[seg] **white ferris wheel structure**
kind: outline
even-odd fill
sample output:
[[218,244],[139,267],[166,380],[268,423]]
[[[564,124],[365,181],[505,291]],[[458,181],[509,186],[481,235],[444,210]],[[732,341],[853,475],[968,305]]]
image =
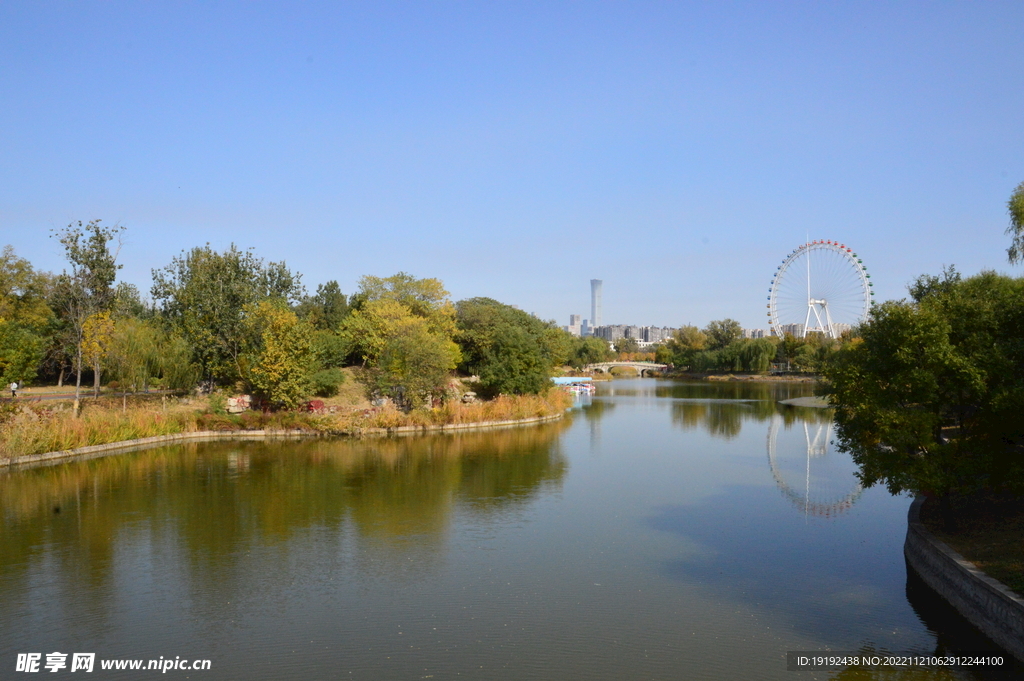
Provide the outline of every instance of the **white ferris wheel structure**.
[[844,244],[829,240],[815,240],[801,245],[788,254],[776,271],[771,283],[767,306],[770,325],[777,336],[782,337],[788,332],[797,337],[805,337],[810,333],[819,333],[829,338],[839,338],[843,332],[866,318],[873,303],[871,276],[856,253]]

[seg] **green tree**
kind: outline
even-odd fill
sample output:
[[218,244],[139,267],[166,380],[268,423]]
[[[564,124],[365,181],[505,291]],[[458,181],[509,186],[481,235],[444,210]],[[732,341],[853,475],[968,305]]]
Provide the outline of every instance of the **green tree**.
[[[148,389],[153,379],[162,373],[170,342],[165,332],[155,321],[138,319],[134,317],[123,317],[116,319],[107,351],[109,371],[124,389],[130,388],[134,392]],[[188,363],[190,358],[186,357],[177,360]]]
[[246,337],[247,330],[253,328],[245,321],[247,306],[255,306],[266,300],[275,300],[285,304],[296,303],[303,292],[299,275],[291,272],[282,261],[266,263],[250,251],[240,251],[233,244],[224,253],[216,253],[208,244],[183,253],[162,269],[153,271],[154,282],[152,296],[173,328],[191,347],[194,360],[205,379],[220,382],[231,382],[241,377],[240,359],[246,344],[255,340]]
[[300,318],[305,319],[315,330],[337,332],[342,321],[349,314],[349,307],[346,296],[341,292],[338,282],[333,280],[318,286],[315,295],[303,297],[296,310]]
[[553,367],[564,363],[568,358],[571,339],[564,331],[555,328],[553,323],[543,321],[532,315],[489,298],[474,298],[458,302],[457,307],[458,333],[456,338],[462,350],[463,361],[461,367],[464,371],[480,376],[480,387],[485,394],[536,394],[548,388]]
[[48,336],[53,330],[55,318],[47,302],[47,297],[51,284],[51,278],[48,274],[36,272],[27,260],[17,257],[11,246],[6,246],[0,254],[0,384],[5,385],[15,380],[20,383],[34,379],[38,367],[44,356]]
[[704,332],[707,337],[707,348],[710,350],[719,350],[742,338],[742,327],[738,321],[731,319],[711,321],[706,328],[705,326]]
[[442,283],[435,279],[417,280],[404,272],[387,278],[365,276],[360,279],[360,290],[353,297],[352,311],[342,322],[339,336],[369,370],[365,375],[368,389],[373,393],[389,396],[405,409],[419,406],[444,393],[449,375],[461,359],[459,348],[453,340],[455,329],[455,310]]
[[639,352],[640,348],[638,341],[632,338],[623,338],[618,340],[614,344],[614,349],[616,353],[634,353]]
[[777,351],[776,343],[771,338],[761,338],[747,341],[744,342],[741,352],[742,361],[745,371],[764,373],[768,371]]
[[[544,327],[539,336],[539,341],[542,347],[544,355],[553,367],[566,366],[574,346],[574,337],[562,328],[557,325],[555,321],[551,320],[543,323]],[[530,314],[533,319],[540,320]]]
[[[85,225],[79,221],[53,233],[64,248],[70,269],[56,278],[53,300],[58,304],[56,311],[66,325],[67,333],[63,336],[73,344],[74,369],[76,374],[76,385],[74,412],[78,415],[80,404],[81,377],[83,365],[83,345],[86,321],[95,314],[109,310],[114,300],[113,283],[121,266],[116,262],[119,248],[111,250],[110,243],[118,239],[124,228],[118,225],[110,227],[103,226],[100,220],[94,220]],[[98,371],[93,381],[97,390],[99,377]]]
[[601,338],[592,336],[574,338],[567,364],[576,369],[580,369],[588,365],[607,361],[611,355],[607,342]]
[[1008,211],[1010,218],[1010,223],[1006,231],[1012,238],[1011,245],[1008,249],[1008,258],[1011,263],[1017,263],[1024,260],[1024,181],[1015,188],[1008,202]]
[[369,386],[377,394],[391,398],[398,407],[407,410],[421,407],[444,395],[452,370],[456,367],[459,356],[458,347],[450,340],[430,330],[428,322],[424,318],[411,314],[395,321],[384,341],[379,353],[368,370]]
[[243,377],[251,387],[253,393],[274,407],[290,409],[297,408],[311,391],[311,376],[316,368],[311,327],[298,319],[297,315],[283,306],[280,301],[264,300],[256,304],[247,305],[244,310],[243,323],[247,344],[244,350]]
[[865,485],[884,483],[893,494],[905,491],[922,492],[944,498],[981,489],[1024,490],[1024,381],[1024,345],[1019,341],[1024,331],[1024,281],[987,272],[967,279],[946,278],[942,286],[932,286],[933,278],[921,278],[911,288],[919,300],[890,302],[874,307],[869,321],[860,328],[860,336],[838,351],[824,368],[826,391],[837,408],[836,417],[840,447],[850,452],[860,467],[860,476]]
[[46,345],[46,338],[34,332],[30,329],[7,322],[0,322],[0,385],[5,386],[14,380],[20,384],[31,381],[35,376],[38,367],[44,356]]
[[142,299],[138,288],[133,284],[121,282],[114,289],[112,312],[115,318],[119,319],[132,318],[142,318],[148,316],[150,313]]

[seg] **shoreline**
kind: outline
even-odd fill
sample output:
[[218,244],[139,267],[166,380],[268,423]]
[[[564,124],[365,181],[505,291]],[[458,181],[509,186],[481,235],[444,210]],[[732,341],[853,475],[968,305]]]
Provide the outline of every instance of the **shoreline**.
[[908,511],[908,525],[904,551],[908,567],[982,633],[1024,663],[1024,600],[1001,582],[989,576],[943,541],[937,538],[920,520],[920,511],[927,498],[920,495],[911,505]]
[[429,425],[401,426],[386,428],[366,428],[351,432],[322,432],[297,429],[288,429],[193,431],[148,437],[50,452],[0,458],[0,470],[14,471],[56,462],[86,460],[123,452],[143,450],[184,441],[258,440],[285,438],[345,438],[405,436],[471,430],[488,430],[509,428],[555,421],[564,418],[565,412],[555,414],[508,420]]
[[794,375],[737,373],[728,372],[722,373],[692,372],[681,372],[669,375],[664,377],[685,380],[698,380],[716,382],[761,382],[765,383],[782,382],[817,382],[820,376],[804,374]]

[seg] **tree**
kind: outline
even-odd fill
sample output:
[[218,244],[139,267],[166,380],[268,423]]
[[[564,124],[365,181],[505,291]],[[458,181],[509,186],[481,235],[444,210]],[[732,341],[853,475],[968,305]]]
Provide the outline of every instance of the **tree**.
[[0,322],[0,384],[5,386],[14,380],[20,384],[31,380],[35,377],[38,366],[44,355],[46,344],[46,338],[29,329],[10,322]]
[[274,407],[295,409],[311,391],[310,378],[316,367],[312,341],[312,329],[278,301],[265,300],[245,307],[243,322],[247,343],[244,353],[244,377],[252,389],[253,393]]
[[772,339],[766,338],[761,338],[744,341],[741,347],[740,354],[744,370],[752,372],[768,372],[772,359],[775,357],[777,349],[776,344]]
[[742,338],[742,327],[738,321],[731,319],[711,321],[703,331],[707,337],[707,345],[709,350],[719,350]]
[[609,359],[610,351],[607,342],[601,338],[592,336],[574,338],[567,364],[576,369],[581,369],[588,365],[603,362]]
[[421,407],[444,394],[452,370],[456,367],[459,356],[458,347],[450,340],[430,330],[427,321],[423,318],[411,314],[396,320],[368,372],[369,386],[378,394],[391,398],[398,407],[407,410]]
[[89,316],[83,324],[81,354],[83,358],[88,360],[94,371],[94,395],[98,397],[102,362],[107,358],[114,335],[114,322],[109,312],[101,311]]
[[21,326],[36,328],[43,328],[52,321],[53,313],[47,303],[47,296],[51,285],[52,277],[48,274],[35,271],[28,260],[18,257],[12,247],[8,245],[0,253],[0,322],[14,322]]
[[159,302],[162,314],[191,347],[194,360],[206,380],[226,382],[237,380],[241,374],[240,358],[247,342],[254,340],[246,338],[245,307],[257,305],[264,300],[276,300],[285,304],[297,302],[303,291],[298,274],[293,274],[283,262],[266,263],[249,251],[239,251],[233,244],[224,253],[217,253],[207,244],[173,258],[171,264],[160,270],[153,270],[152,298]]
[[461,358],[459,347],[453,341],[455,330],[455,310],[441,282],[435,279],[417,280],[404,272],[388,278],[364,276],[360,281],[360,290],[353,297],[352,311],[342,322],[339,335],[369,370],[366,375],[368,390],[391,397],[402,407],[408,409],[425,403],[430,398],[443,393],[449,373],[457,366]]
[[1006,231],[1012,238],[1011,245],[1008,249],[1008,258],[1010,262],[1015,264],[1024,260],[1024,181],[1015,188],[1008,202],[1008,212],[1010,216],[1010,223]]
[[[86,321],[93,315],[110,309],[114,296],[113,283],[121,266],[116,263],[119,248],[111,252],[110,243],[119,237],[123,230],[122,226],[104,227],[99,220],[92,220],[85,226],[80,220],[53,234],[63,246],[70,268],[57,278],[53,299],[58,305],[58,313],[68,327],[67,339],[73,342],[74,367],[76,374],[76,390],[73,410],[75,414],[79,413],[84,333]],[[98,389],[98,373],[95,382]]]
[[357,354],[364,365],[373,364],[383,351],[387,340],[406,319],[415,316],[409,308],[396,300],[389,299],[365,301],[345,319],[340,335],[352,352]]
[[921,492],[943,498],[984,489],[1021,491],[1024,487],[1024,414],[1024,345],[1019,341],[1024,331],[1024,281],[987,272],[967,279],[947,277],[942,286],[928,286],[936,280],[922,277],[912,288],[919,300],[887,302],[873,308],[869,322],[860,328],[860,337],[839,350],[824,368],[826,389],[836,409],[838,442],[860,466],[859,476],[865,485],[884,483],[893,494],[905,491]]
[[5,385],[15,380],[20,383],[33,379],[44,354],[48,336],[54,325],[55,318],[46,301],[52,279],[48,274],[36,272],[27,260],[17,257],[11,246],[6,246],[0,254],[0,384]]
[[623,338],[618,340],[614,344],[614,348],[615,352],[620,354],[625,353],[634,353],[639,352],[640,348],[638,341],[632,338]]
[[[153,378],[160,375],[169,353],[167,346],[171,343],[166,334],[155,321],[128,317],[116,318],[107,351],[109,370],[124,389],[130,387],[132,391],[147,390]],[[176,360],[188,363],[188,356]]]
[[115,286],[112,307],[112,312],[115,318],[119,319],[132,318],[141,318],[150,313],[142,299],[138,288],[133,284],[122,282]]
[[663,358],[670,358],[669,363],[681,368],[691,366],[696,354],[706,349],[709,341],[707,334],[694,326],[684,325],[675,331],[669,339],[664,344]]
[[[545,322],[541,322],[544,326],[539,335],[539,340],[544,355],[550,363],[552,367],[563,366],[568,363],[570,354],[574,346],[574,337],[552,320]],[[529,316],[534,319],[541,321],[532,315]]]
[[532,315],[489,298],[474,298],[458,302],[456,307],[458,331],[456,338],[462,350],[463,360],[461,367],[466,372],[479,375],[482,392],[489,394],[536,394],[548,388],[553,367],[566,362],[571,339],[567,333],[554,327],[553,322],[545,322]]
[[317,286],[316,295],[303,297],[296,310],[300,318],[305,319],[315,330],[337,332],[343,320],[350,311],[346,297],[341,291],[338,282],[333,280]]
[[361,276],[359,291],[352,297],[351,306],[353,311],[360,311],[368,304],[377,301],[393,301],[406,309],[412,314],[426,320],[430,331],[450,338],[455,334],[455,309],[441,281],[433,278],[417,279],[406,273],[400,273],[386,278],[371,276]]

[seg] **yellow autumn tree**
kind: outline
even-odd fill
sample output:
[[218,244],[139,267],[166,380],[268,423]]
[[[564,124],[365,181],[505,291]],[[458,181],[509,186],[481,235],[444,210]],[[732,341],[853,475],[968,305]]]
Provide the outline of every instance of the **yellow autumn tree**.
[[353,298],[353,311],[342,323],[339,334],[354,354],[360,355],[368,371],[362,375],[369,394],[375,397],[386,396],[405,409],[420,407],[443,395],[450,375],[461,360],[461,352],[454,339],[456,329],[455,308],[441,282],[436,279],[416,279],[404,272],[387,278],[365,276],[360,281],[360,290]]
[[83,324],[81,348],[83,359],[89,363],[94,369],[94,394],[98,396],[100,384],[102,364],[109,354],[114,339],[115,323],[109,312],[103,311],[89,316]]
[[293,409],[299,406],[311,390],[310,378],[315,368],[315,357],[312,328],[283,305],[264,300],[258,304],[245,306],[244,327],[246,349],[241,364],[244,378],[254,394],[274,407]]

